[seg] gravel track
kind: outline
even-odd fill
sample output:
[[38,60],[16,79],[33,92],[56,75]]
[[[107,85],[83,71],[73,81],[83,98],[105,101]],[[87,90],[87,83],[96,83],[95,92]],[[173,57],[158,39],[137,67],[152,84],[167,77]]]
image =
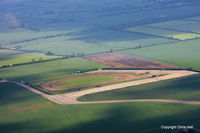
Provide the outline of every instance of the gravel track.
[[107,103],[111,103],[130,102],[159,102],[170,103],[189,104],[200,105],[200,101],[187,101],[175,100],[157,99],[146,99],[128,100],[119,100],[101,101],[92,101],[86,102],[78,101],[77,98],[83,96],[87,94],[90,94],[100,92],[111,90],[118,89],[130,86],[138,85],[143,84],[165,80],[175,78],[197,74],[196,72],[186,71],[185,70],[181,71],[176,71],[174,70],[170,72],[170,74],[163,76],[152,78],[145,79],[136,81],[134,81],[123,83],[112,85],[107,86],[100,88],[94,88],[92,89],[75,92],[63,94],[55,95],[49,95],[39,91],[31,87],[20,83],[15,83],[23,87],[28,89],[33,92],[38,94],[58,104],[88,104]]

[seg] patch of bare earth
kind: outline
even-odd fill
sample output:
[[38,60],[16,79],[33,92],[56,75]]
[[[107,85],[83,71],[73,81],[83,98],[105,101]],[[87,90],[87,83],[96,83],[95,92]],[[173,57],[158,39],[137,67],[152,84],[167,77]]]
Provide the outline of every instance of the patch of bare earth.
[[[42,85],[40,86],[44,89],[51,91],[55,91],[71,89],[78,88],[83,88],[95,86],[100,84],[104,85],[102,84],[107,84],[120,82],[132,80],[141,78],[141,77],[133,75],[134,74],[126,73],[114,73],[116,72],[109,73],[99,72],[101,73],[96,72],[98,73],[92,73],[92,75],[89,75],[77,77],[66,78],[64,79],[56,80],[45,83]],[[74,80],[84,78],[92,77],[96,77],[98,76],[113,76],[114,78],[114,80],[107,81],[103,82],[90,84],[78,86],[68,87],[61,87],[57,86],[58,83]]]
[[96,62],[110,66],[112,68],[178,68],[177,66],[169,65],[167,64],[154,61],[148,60],[141,58],[133,56],[123,55],[125,54],[113,53],[103,53],[105,54],[100,54],[87,56],[83,57],[85,59]]
[[33,105],[22,107],[16,108],[12,108],[8,110],[11,112],[23,112],[27,110],[34,109],[38,109],[44,107],[44,105],[46,105],[51,106],[56,104],[49,102],[45,102],[45,103]]

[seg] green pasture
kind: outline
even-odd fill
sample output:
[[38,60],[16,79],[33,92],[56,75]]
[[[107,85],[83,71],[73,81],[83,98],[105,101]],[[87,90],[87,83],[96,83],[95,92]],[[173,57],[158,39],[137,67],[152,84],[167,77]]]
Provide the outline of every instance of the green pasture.
[[76,79],[68,81],[61,82],[57,84],[56,85],[56,86],[61,87],[74,87],[78,86],[87,85],[93,84],[100,83],[113,80],[116,78],[113,76],[96,76],[94,77],[90,77],[78,79]]
[[186,20],[195,21],[200,21],[200,16],[196,16],[198,17],[187,18]]
[[18,64],[32,62],[45,60],[58,58],[61,56],[48,56],[42,53],[29,53],[19,52],[15,52],[8,50],[0,50],[0,66],[8,65],[12,66],[14,64]]
[[20,80],[28,81],[35,84],[39,84],[44,82],[47,81],[65,77],[71,75],[76,72],[79,71],[84,71],[94,69],[102,68],[107,67],[107,66],[93,62],[79,58],[69,58],[71,59],[60,60],[45,62],[34,64],[25,65],[21,66],[17,66],[9,68],[6,68],[0,69],[0,78],[9,79],[7,80],[22,81]]
[[72,30],[62,30],[60,29],[54,30],[50,28],[45,30],[41,30],[40,32],[40,30],[36,31],[30,29],[22,28],[15,28],[17,29],[4,30],[0,30],[0,35],[1,41],[0,39],[0,44],[4,44],[14,42],[18,42],[22,41],[27,40],[38,38],[41,39],[42,37],[53,36],[61,34],[66,34],[74,31]]
[[157,36],[162,36],[167,38],[170,39],[174,38],[175,39],[183,40],[192,39],[199,38],[200,36],[200,34],[189,33],[185,32],[176,31],[172,30],[162,29],[154,27],[142,26],[138,26],[140,27],[133,27],[126,29],[126,30],[130,31],[143,33]]
[[131,27],[124,30],[136,32],[138,32],[142,33],[155,35],[158,36],[168,37],[173,35],[182,34],[185,32],[182,32],[170,30],[161,29],[149,26],[138,26],[136,27]]
[[[57,37],[44,39],[32,41],[28,42],[20,43],[20,46],[22,46],[21,50],[30,50],[46,52],[50,51],[58,55],[68,55],[80,53],[88,54],[95,53],[103,52],[107,52],[111,49],[103,47],[100,45],[82,40],[77,40],[70,36],[60,36],[62,37]],[[14,47],[19,44],[15,44],[14,45],[10,45],[7,47]]]
[[167,130],[162,130],[160,125],[193,125],[195,129],[199,128],[199,123],[200,121],[198,117],[196,117],[200,115],[200,106],[196,105],[192,105],[174,104],[154,102],[126,103],[104,104],[75,105],[58,105],[48,101],[42,97],[31,92],[23,88],[11,83],[0,83],[0,131],[7,133],[27,133],[84,133],[82,132],[91,133],[113,132],[117,133],[132,132],[142,133],[169,132],[171,133],[175,131]]
[[148,26],[151,26],[161,28],[175,30],[189,32],[189,33],[192,32],[200,33],[200,22],[198,21],[181,20],[171,20],[173,21],[169,21],[158,23],[151,24]]
[[72,35],[55,37],[51,38],[42,39],[34,40],[29,42],[25,42],[18,44],[7,45],[6,47],[13,48],[19,45],[20,45],[22,50],[30,50],[46,52],[50,51],[58,55],[68,55],[80,53],[89,54],[94,54],[98,53],[107,52],[111,49],[115,50],[119,50],[129,48],[134,48],[140,46],[156,45],[159,44],[175,42],[177,40],[173,40],[165,38],[155,37],[138,33],[134,33],[123,31],[108,29],[96,29],[98,30],[94,30],[83,32],[85,33],[79,32],[75,33]]
[[148,47],[135,50],[129,50],[121,51],[121,53],[130,55],[137,56],[149,59],[167,63],[170,64],[180,66],[186,68],[192,68],[200,70],[200,64],[199,60],[200,54],[200,46],[199,44],[200,40],[198,39],[194,40],[191,40],[178,42],[165,45],[156,46],[152,47]]
[[200,96],[199,98],[200,90],[200,83],[199,85],[200,79],[200,75],[198,74],[196,75],[192,75],[192,76],[173,79],[162,81],[151,83],[140,85],[129,87],[103,92],[91,94],[86,95],[79,98],[79,100],[83,101],[87,101],[106,100],[116,100],[135,99],[164,99],[181,100],[200,101]]

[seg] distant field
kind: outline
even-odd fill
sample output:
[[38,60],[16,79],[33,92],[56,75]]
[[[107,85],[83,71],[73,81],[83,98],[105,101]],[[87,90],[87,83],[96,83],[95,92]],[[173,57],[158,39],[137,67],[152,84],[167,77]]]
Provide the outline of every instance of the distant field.
[[158,36],[170,37],[168,36],[172,35],[183,34],[184,32],[175,31],[169,30],[160,29],[148,26],[140,26],[136,27],[131,27],[124,30],[126,30],[130,31],[139,32],[143,33],[150,34]]
[[196,16],[198,17],[187,18],[186,20],[190,20],[191,22],[191,20],[196,21],[200,21],[200,16]]
[[57,58],[61,57],[59,56],[48,56],[44,54],[40,53],[27,53],[15,51],[7,50],[0,50],[0,67],[5,65],[9,65],[12,66],[14,64],[18,64],[31,62],[36,61],[45,60]]
[[183,100],[200,101],[199,92],[200,94],[200,83],[199,85],[200,79],[200,75],[198,74],[199,75],[194,75],[192,76],[175,79],[165,80],[167,81],[161,81],[153,83],[149,83],[147,84],[130,87],[104,92],[86,95],[82,97],[78,99],[82,101],[87,101],[106,100],[116,100],[135,99],[166,99],[179,100]]
[[68,76],[77,71],[81,71],[85,70],[96,69],[104,67],[108,67],[107,66],[89,61],[83,59],[77,58],[72,58],[70,59],[53,61],[40,63],[27,65],[21,66],[16,66],[16,67],[0,69],[0,74],[1,72],[0,78],[5,78],[5,79],[18,81],[23,80],[33,82],[38,84],[43,82],[47,80],[48,81],[54,79],[65,77],[68,75]]
[[45,30],[39,31],[41,30],[35,31],[30,29],[22,28],[15,28],[17,29],[7,30],[0,30],[0,35],[1,41],[0,39],[0,44],[6,44],[14,42],[18,42],[31,39],[35,39],[40,38],[41,40],[41,37],[54,36],[56,35],[69,33],[73,31],[74,30],[52,30],[54,29]]
[[73,37],[69,36],[63,36],[61,37],[48,38],[46,39],[38,40],[17,44],[6,46],[11,48],[16,46],[17,45],[18,45],[22,46],[21,50],[30,50],[46,52],[50,51],[54,53],[54,54],[63,55],[69,55],[71,54],[84,53],[86,54],[91,53],[89,54],[94,53],[105,52],[110,50],[110,48],[106,48],[96,44],[82,40],[76,40],[71,38]]
[[200,21],[196,21],[182,20],[174,20],[172,21],[168,21],[159,23],[151,24],[148,26],[152,26],[160,28],[164,28],[178,30],[188,32],[195,32],[200,33]]
[[[148,34],[159,36],[163,36],[164,37],[177,39],[182,40],[192,39],[199,38],[200,36],[200,34],[189,33],[185,32],[175,31],[173,30],[161,29],[153,27],[143,26],[139,26],[141,27],[134,27],[126,29],[126,30],[131,31],[143,33]],[[182,30],[184,30],[183,28]]]
[[[124,133],[135,132],[139,133],[150,132],[161,132],[166,131],[160,129],[161,124],[166,125],[172,124],[175,125],[192,125],[196,128],[200,128],[198,124],[200,121],[197,116],[200,116],[200,107],[193,105],[188,105],[176,104],[144,102],[136,103],[127,103],[105,104],[76,105],[66,105],[68,106],[54,104],[48,101],[42,97],[31,92],[23,88],[13,84],[7,83],[0,83],[0,124],[0,131],[7,133],[13,133],[20,130],[20,133],[38,133],[42,132],[53,133],[95,133],[109,132]],[[142,125],[146,125],[145,127]]]
[[194,39],[200,38],[200,34],[186,33],[182,34],[180,34],[169,36],[170,37],[181,40]]
[[92,84],[100,83],[102,82],[114,80],[116,78],[113,76],[96,76],[94,77],[90,77],[78,79],[67,81],[58,83],[57,85],[56,83],[56,86],[61,87],[72,87],[85,85]]
[[135,50],[130,50],[122,51],[121,53],[130,55],[137,56],[149,59],[158,61],[163,62],[174,65],[185,67],[187,68],[192,67],[192,68],[200,70],[200,64],[199,60],[200,54],[200,46],[199,44],[200,40],[198,39],[194,40],[192,40],[181,42],[174,43],[167,45],[157,46],[153,47],[143,48]]
[[54,54],[63,55],[77,54],[78,53],[93,54],[105,52],[112,50],[110,49],[117,50],[128,48],[133,48],[139,46],[145,46],[154,44],[154,45],[158,44],[175,42],[177,40],[172,40],[163,38],[155,37],[138,33],[131,33],[124,31],[113,30],[107,29],[94,29],[89,31],[81,32],[77,32],[72,35],[59,36],[50,38],[40,39],[34,40],[27,42],[23,42],[10,45],[5,45],[5,47],[11,48],[15,48],[15,47],[20,45],[22,50],[30,50],[46,52],[50,51],[54,53]]

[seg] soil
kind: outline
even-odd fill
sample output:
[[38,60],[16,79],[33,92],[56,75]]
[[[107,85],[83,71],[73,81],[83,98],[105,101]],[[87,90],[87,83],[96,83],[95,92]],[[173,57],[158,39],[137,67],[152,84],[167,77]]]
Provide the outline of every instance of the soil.
[[[50,100],[55,103],[60,104],[91,104],[106,103],[110,103],[129,102],[145,102],[143,101],[150,102],[165,102],[170,103],[189,104],[193,104],[200,105],[200,102],[198,101],[184,101],[174,100],[156,99],[148,99],[130,100],[120,100],[102,101],[97,101],[85,102],[77,101],[77,98],[85,95],[94,93],[108,91],[122,88],[130,86],[132,86],[149,83],[164,80],[181,77],[183,76],[187,76],[195,74],[198,74],[195,72],[187,71],[183,70],[181,71],[174,70],[170,71],[166,71],[163,72],[167,73],[169,74],[168,75],[145,79],[134,81],[127,82],[125,83],[121,83],[113,85],[105,86],[101,88],[96,88],[80,91],[70,93],[55,95],[49,95],[39,91],[29,86],[23,84],[17,83],[16,84],[28,89],[33,92],[38,94]],[[150,73],[152,73],[157,70],[151,70]],[[169,73],[167,72],[171,72]]]
[[179,68],[179,67],[159,62],[148,60],[141,58],[133,56],[123,55],[125,54],[113,53],[103,53],[105,54],[100,54],[87,56],[83,57],[85,59],[96,62],[110,66],[112,68]]
[[[92,75],[81,76],[77,77],[66,78],[64,79],[56,80],[45,83],[42,85],[40,86],[44,89],[51,91],[57,91],[70,89],[79,88],[83,88],[95,86],[100,84],[102,85],[106,84],[113,83],[121,82],[131,80],[137,79],[141,78],[138,76],[132,75],[134,74],[122,73],[117,73],[113,72],[109,73],[99,72],[95,72],[97,73],[92,73]],[[97,76],[112,76],[116,78],[114,80],[106,81],[104,82],[91,84],[78,86],[68,87],[60,87],[55,84],[57,84],[63,82],[79,79],[84,78],[92,77],[96,77]]]

